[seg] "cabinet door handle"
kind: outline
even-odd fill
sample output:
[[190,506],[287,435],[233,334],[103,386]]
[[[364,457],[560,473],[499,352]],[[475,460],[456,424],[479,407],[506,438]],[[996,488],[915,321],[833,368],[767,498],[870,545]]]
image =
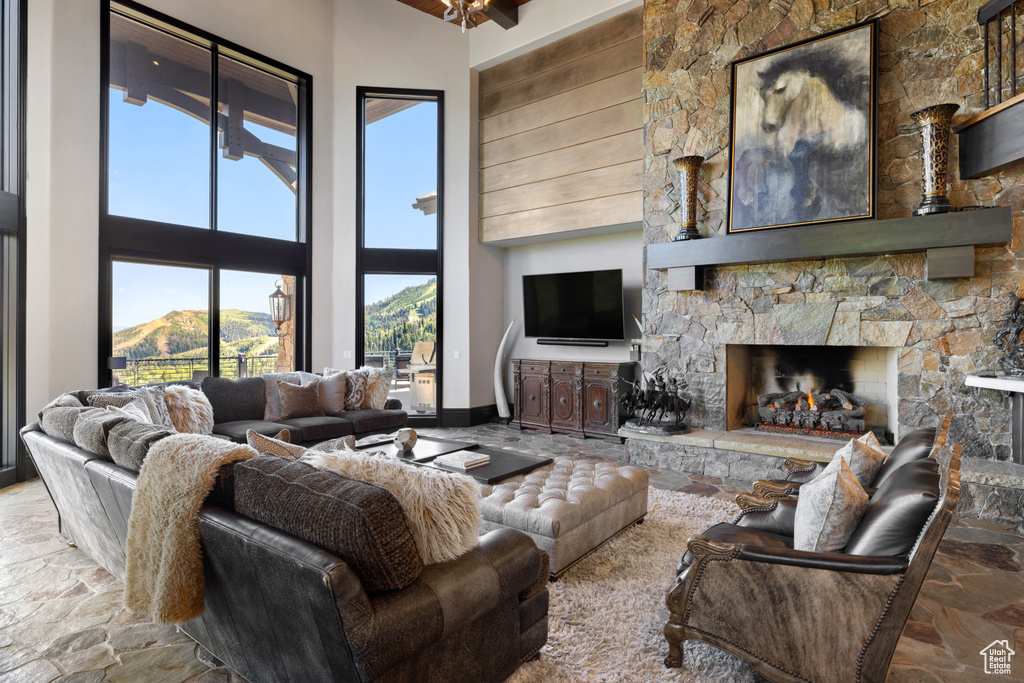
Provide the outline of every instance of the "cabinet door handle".
[[600,399],[595,399],[593,403],[594,408],[600,408],[602,404],[601,403]]
[[529,400],[532,401],[536,400],[536,396],[531,394],[529,397]]
[[564,397],[560,397],[559,401],[561,405],[565,406],[568,402],[567,398],[563,396]]

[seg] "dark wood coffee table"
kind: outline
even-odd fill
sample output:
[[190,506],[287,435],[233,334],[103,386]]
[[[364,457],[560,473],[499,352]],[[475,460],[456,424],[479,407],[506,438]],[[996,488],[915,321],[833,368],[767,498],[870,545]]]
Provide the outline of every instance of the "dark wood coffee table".
[[[400,452],[389,439],[380,443],[359,446],[356,450],[379,450],[415,465],[428,466],[445,471],[465,474],[484,484],[493,484],[514,476],[525,473],[553,462],[552,458],[526,454],[490,447],[483,447],[473,443],[453,441],[427,436],[420,436],[413,450],[409,452]],[[434,459],[440,455],[465,450],[488,455],[491,461],[486,465],[467,470],[463,470],[434,463]]]

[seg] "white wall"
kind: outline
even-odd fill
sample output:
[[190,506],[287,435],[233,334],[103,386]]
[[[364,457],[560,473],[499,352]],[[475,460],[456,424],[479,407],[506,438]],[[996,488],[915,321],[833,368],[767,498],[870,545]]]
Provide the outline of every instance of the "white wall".
[[[29,415],[62,391],[95,386],[97,377],[98,273],[100,26],[100,0],[34,0],[29,3],[28,25],[27,156],[27,407]],[[313,75],[314,86],[314,127],[317,142],[332,140],[332,42],[333,8],[329,0],[219,0],[149,0],[148,6]],[[333,159],[328,153],[314,154],[312,215],[315,245],[313,285],[314,320],[330,320],[332,308],[331,273]],[[331,347],[329,322],[313,327],[313,358],[327,358]]]
[[[511,347],[510,358],[555,359],[608,361],[630,361],[629,340],[639,337],[639,331],[632,320],[632,314],[640,318],[641,309],[640,298],[644,280],[641,262],[642,246],[642,231],[638,231],[508,248],[505,254],[505,280],[504,285],[505,325],[518,318],[511,337],[514,341]],[[608,348],[540,345],[532,338],[525,338],[523,331],[523,304],[522,279],[523,275],[619,268],[623,269],[624,308],[626,316],[625,341],[610,342]]]
[[470,47],[469,63],[472,68],[482,70],[587,28],[626,11],[643,5],[643,0],[534,0],[519,7],[519,24],[511,30],[505,30],[493,22],[487,22],[468,32]]

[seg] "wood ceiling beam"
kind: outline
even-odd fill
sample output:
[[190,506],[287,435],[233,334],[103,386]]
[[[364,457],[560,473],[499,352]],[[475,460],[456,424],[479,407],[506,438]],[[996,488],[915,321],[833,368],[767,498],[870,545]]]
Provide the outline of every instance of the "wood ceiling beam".
[[518,26],[518,20],[519,8],[514,0],[492,0],[482,13],[506,30]]

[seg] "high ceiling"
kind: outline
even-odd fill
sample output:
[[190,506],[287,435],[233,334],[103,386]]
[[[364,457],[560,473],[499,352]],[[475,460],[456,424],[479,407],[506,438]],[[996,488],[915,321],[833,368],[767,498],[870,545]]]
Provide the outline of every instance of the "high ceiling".
[[[446,8],[445,4],[440,0],[397,0],[404,4],[429,14],[438,18],[442,18]],[[531,0],[491,0],[491,4],[494,5],[504,2],[511,5],[520,6],[525,4]],[[478,15],[478,23],[484,23],[490,19],[483,13]]]

